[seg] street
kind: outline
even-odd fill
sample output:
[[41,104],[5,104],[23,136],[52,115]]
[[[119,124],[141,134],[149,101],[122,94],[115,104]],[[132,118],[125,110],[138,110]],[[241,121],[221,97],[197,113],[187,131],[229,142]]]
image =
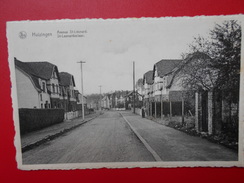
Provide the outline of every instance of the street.
[[44,144],[32,150],[23,153],[23,164],[44,164],[67,163],[101,162],[123,162],[146,161],[154,161],[152,156],[134,134],[121,116],[118,112],[111,112],[109,111],[97,118],[70,132],[65,134],[58,138],[54,140]]
[[197,137],[190,136],[184,133],[157,123],[133,114],[129,111],[107,111],[102,115],[95,119],[53,140],[43,144],[33,149],[23,153],[23,164],[45,164],[68,163],[107,162],[136,162],[155,161],[154,156],[136,135],[133,129],[142,137],[150,148],[154,151],[156,155],[160,157],[161,161],[237,161],[237,153],[220,145],[214,144],[204,139]]

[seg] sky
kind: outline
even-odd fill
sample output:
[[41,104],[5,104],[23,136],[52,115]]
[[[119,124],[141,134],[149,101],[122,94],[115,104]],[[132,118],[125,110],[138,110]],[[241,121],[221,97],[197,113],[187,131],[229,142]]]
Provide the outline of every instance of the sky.
[[[164,18],[155,18],[139,19],[135,18],[127,19],[113,19],[109,20],[97,19],[91,20],[87,19],[79,20],[38,21],[24,21],[7,23],[7,32],[9,47],[9,59],[11,72],[15,69],[11,66],[15,57],[23,62],[36,61],[47,61],[57,66],[60,72],[67,72],[73,75],[75,80],[76,88],[81,91],[81,71],[79,61],[86,61],[83,65],[83,80],[84,94],[99,93],[100,89],[99,86],[102,85],[102,93],[118,90],[133,90],[133,62],[135,62],[135,72],[136,80],[143,77],[143,74],[152,69],[154,64],[162,59],[180,59],[182,53],[187,52],[189,44],[193,41],[193,37],[202,36],[207,37],[210,30],[214,27],[215,23],[221,24],[225,19],[233,19],[233,17],[225,17],[221,16],[207,17]],[[81,37],[58,37],[58,35],[73,35],[81,35]],[[20,38],[19,33],[23,31],[27,34],[25,38]],[[50,36],[34,36],[38,34],[45,34]],[[60,32],[69,32],[67,33],[57,33]]]

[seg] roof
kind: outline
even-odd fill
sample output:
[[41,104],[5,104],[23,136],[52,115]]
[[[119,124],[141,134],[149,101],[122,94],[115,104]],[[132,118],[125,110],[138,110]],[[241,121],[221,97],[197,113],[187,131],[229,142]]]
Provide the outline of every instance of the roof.
[[151,70],[147,72],[146,72],[143,77],[143,84],[146,84],[144,83],[149,84],[153,84],[153,71]]
[[34,70],[33,72],[32,68],[29,67],[28,64],[27,64],[16,59],[13,61],[15,61],[15,65],[18,69],[23,70],[21,71],[28,75],[33,82],[34,86],[38,89],[41,90],[41,86],[40,85],[37,77],[32,74],[34,74]]
[[75,85],[74,79],[73,75],[70,74],[66,72],[61,72],[59,73],[60,79],[60,84],[64,86],[70,86],[71,84],[72,81],[75,87]]
[[211,59],[208,55],[202,52],[198,52],[198,51],[191,54],[188,54],[186,58],[181,62],[180,63],[179,65],[178,63],[177,69],[173,74],[169,75],[170,76],[166,79],[168,79],[168,84],[169,82],[168,86],[165,87],[170,88],[172,85],[176,76],[184,66],[188,64],[190,62],[196,59]]
[[47,80],[48,80],[52,78],[53,71],[56,70],[57,76],[59,80],[59,74],[57,66],[48,62],[45,61],[41,62],[23,62],[15,58],[15,65],[28,74],[33,76]]
[[139,87],[143,85],[143,79],[141,78],[137,80],[139,81],[136,82],[136,86]]
[[175,68],[183,61],[179,59],[168,59],[166,60],[164,59],[160,61],[155,64],[154,63],[153,76],[155,72],[155,69],[157,69],[158,75],[160,77],[162,77],[170,73]]
[[[132,91],[128,93],[125,97],[128,97],[133,95],[134,93],[134,91]],[[135,95],[139,96],[143,96],[137,92],[139,91],[135,91]]]

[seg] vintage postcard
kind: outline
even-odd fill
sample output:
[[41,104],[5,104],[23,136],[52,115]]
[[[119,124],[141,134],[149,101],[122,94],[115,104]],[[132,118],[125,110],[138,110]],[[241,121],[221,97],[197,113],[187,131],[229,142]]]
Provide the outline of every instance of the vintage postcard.
[[243,113],[243,54],[243,31],[244,15],[231,15],[229,16],[217,16],[146,18],[108,19],[55,20],[35,21],[19,21],[7,22],[7,34],[12,87],[13,116],[16,133],[15,140],[17,167],[23,170],[57,169],[124,168],[142,167],[243,167],[243,124],[244,120]]

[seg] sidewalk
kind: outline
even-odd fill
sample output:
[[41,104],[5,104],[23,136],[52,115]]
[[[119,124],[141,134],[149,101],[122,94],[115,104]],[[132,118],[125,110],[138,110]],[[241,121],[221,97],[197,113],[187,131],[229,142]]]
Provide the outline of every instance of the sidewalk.
[[85,116],[85,120],[83,121],[81,117],[80,118],[76,118],[71,120],[67,120],[63,122],[44,128],[40,130],[31,132],[23,135],[21,137],[21,144],[22,152],[24,152],[47,141],[51,140],[66,132],[67,132],[87,122],[95,118],[100,115],[99,112],[94,112],[96,113],[90,114]]
[[238,161],[238,154],[235,152],[221,145],[213,143],[199,137],[189,135],[182,132],[166,126],[147,119],[129,112],[123,111],[125,112],[121,112],[122,115],[133,129],[137,133],[144,139],[149,146],[149,151],[150,149],[163,161]]

